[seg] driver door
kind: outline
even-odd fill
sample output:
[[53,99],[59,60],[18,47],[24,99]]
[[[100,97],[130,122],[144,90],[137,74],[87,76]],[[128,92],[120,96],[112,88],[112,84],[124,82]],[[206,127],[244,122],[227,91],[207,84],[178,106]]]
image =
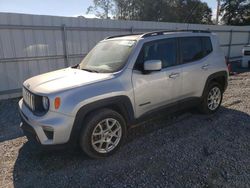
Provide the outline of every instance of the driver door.
[[[137,118],[145,113],[163,106],[174,102],[178,100],[181,92],[182,83],[181,74],[181,68],[178,64],[177,57],[177,40],[172,38],[173,39],[169,39],[145,43],[141,51],[135,64],[132,77],[132,81],[134,89],[134,93],[136,110],[136,114]],[[148,73],[144,73],[143,68],[143,63],[148,60],[162,60],[162,69],[159,71],[155,71]]]

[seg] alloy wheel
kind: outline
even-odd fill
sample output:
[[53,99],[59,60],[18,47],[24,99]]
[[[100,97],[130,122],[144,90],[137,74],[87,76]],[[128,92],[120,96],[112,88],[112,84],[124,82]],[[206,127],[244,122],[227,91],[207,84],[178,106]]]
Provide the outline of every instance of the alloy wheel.
[[97,124],[94,129],[91,136],[91,143],[93,147],[97,152],[102,153],[107,153],[113,150],[119,143],[121,139],[122,135],[122,128],[120,124],[116,119],[110,118],[106,118]]
[[217,109],[219,107],[221,100],[221,92],[219,88],[217,87],[213,87],[209,92],[208,94],[207,103],[209,109],[213,111]]

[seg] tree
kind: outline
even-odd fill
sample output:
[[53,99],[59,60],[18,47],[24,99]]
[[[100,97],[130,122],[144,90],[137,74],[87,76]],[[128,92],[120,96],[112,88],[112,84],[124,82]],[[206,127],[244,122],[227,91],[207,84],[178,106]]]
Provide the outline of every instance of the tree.
[[117,18],[120,19],[138,20],[147,21],[155,21],[178,22],[187,22],[191,23],[210,24],[212,23],[212,11],[207,4],[202,2],[199,0],[159,0],[155,1],[149,0],[115,0]]
[[[113,13],[114,17],[117,19],[129,20],[152,21],[175,22],[187,23],[208,24],[212,23],[211,17],[212,19],[212,10],[208,7],[207,3],[202,2],[199,0],[147,0],[94,0],[94,5],[88,8],[93,12],[95,12],[98,17],[105,18],[109,17],[109,13]],[[102,9],[102,13],[98,12]]]
[[250,23],[250,1],[248,0],[222,0],[222,3],[220,11],[222,16],[222,20],[224,24],[231,25],[249,25]]
[[112,15],[114,12],[114,5],[113,0],[93,0],[93,4],[94,4],[93,6],[89,6],[87,10],[87,14],[92,13],[94,13],[98,18],[109,19]]
[[176,2],[175,17],[176,17],[178,22],[185,23],[207,24],[212,24],[212,12],[211,8],[208,7],[207,3],[203,2],[202,2],[199,0],[179,0]]

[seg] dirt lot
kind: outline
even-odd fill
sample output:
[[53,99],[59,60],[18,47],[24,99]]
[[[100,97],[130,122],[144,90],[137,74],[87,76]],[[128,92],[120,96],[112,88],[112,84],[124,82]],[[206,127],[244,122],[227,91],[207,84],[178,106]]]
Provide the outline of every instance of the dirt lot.
[[43,151],[30,145],[22,134],[19,128],[19,119],[17,109],[17,100],[8,100],[0,102],[0,187],[114,187],[130,187],[134,186],[161,187],[215,187],[219,186],[230,187],[250,187],[250,73],[245,73],[230,77],[229,87],[225,94],[223,102],[223,106],[216,114],[209,116],[199,114],[193,110],[188,110],[183,113],[174,114],[170,115],[164,114],[159,118],[147,122],[135,128],[130,130],[127,142],[115,155],[109,158],[101,160],[92,160],[87,158],[79,151],[74,150],[70,151],[66,150],[58,151]]

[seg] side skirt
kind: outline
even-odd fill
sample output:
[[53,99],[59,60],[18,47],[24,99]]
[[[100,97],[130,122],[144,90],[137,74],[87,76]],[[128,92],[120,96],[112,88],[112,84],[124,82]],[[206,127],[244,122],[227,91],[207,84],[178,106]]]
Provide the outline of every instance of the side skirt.
[[172,114],[179,111],[194,107],[200,104],[202,100],[202,98],[198,97],[193,97],[191,98],[183,99],[183,100],[176,102],[163,106],[160,107],[155,109],[148,112],[147,112],[141,116],[139,118],[135,119],[131,122],[129,128],[130,126],[132,127],[137,124],[141,123],[145,121],[153,118],[161,113],[165,113]]

